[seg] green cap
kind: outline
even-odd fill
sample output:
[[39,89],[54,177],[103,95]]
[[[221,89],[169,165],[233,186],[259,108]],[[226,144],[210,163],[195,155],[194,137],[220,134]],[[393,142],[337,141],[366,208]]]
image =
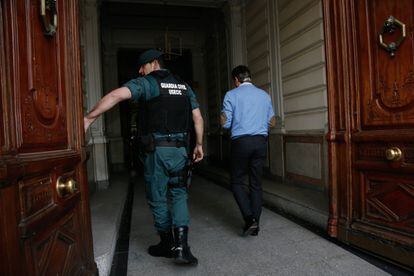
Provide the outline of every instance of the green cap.
[[154,49],[151,49],[147,50],[141,54],[138,60],[138,64],[139,68],[143,65],[161,57],[164,53]]

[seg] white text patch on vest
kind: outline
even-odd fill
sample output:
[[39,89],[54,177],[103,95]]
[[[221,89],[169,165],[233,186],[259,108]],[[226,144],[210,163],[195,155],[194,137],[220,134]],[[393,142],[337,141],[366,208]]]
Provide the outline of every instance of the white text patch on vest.
[[182,95],[182,94],[181,90],[170,89],[168,90],[170,95]]
[[187,90],[186,86],[182,84],[168,83],[160,83],[161,88],[169,88],[174,89]]

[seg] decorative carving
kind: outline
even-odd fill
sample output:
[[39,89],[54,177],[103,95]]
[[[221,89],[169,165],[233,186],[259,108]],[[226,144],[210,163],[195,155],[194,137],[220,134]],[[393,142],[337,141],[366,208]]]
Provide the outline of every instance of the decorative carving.
[[49,208],[53,203],[53,193],[51,187],[51,181],[50,177],[47,177],[39,179],[33,179],[21,182],[19,186],[20,188],[21,206],[21,210],[22,218],[26,218],[40,211]]
[[35,131],[35,127],[34,127],[31,115],[31,113],[27,112],[25,112],[25,123],[26,129],[25,127],[24,131],[34,132]]
[[63,232],[58,229],[49,236],[44,240],[39,241],[38,243],[33,243],[36,249],[35,262],[38,268],[39,275],[66,275],[65,271],[68,264],[74,263],[74,265],[79,265],[79,261],[74,262],[74,256],[72,255],[76,255],[80,252],[72,252],[74,248],[75,242],[74,238]]
[[48,126],[50,126],[56,118],[58,109],[58,98],[55,94],[49,87],[40,88],[33,91],[33,102],[37,117],[39,121]]
[[400,94],[397,82],[395,81],[394,80],[393,87],[393,91],[392,98],[391,102],[393,106],[397,107],[401,105],[400,98]]
[[[32,20],[26,20],[22,26],[22,35],[19,34],[27,49],[27,54],[22,56],[20,67],[27,71],[27,85],[21,87],[24,89],[19,90],[21,102],[22,134],[22,142],[18,152],[32,152],[37,148],[48,148],[52,150],[67,148],[68,137],[67,118],[66,111],[67,105],[66,98],[67,80],[65,71],[70,70],[68,60],[66,44],[70,45],[72,37],[54,37],[51,41],[50,37],[44,37],[44,30],[40,24],[33,24]],[[39,13],[42,12],[45,17],[39,20],[46,19],[48,31],[53,31],[53,18],[56,14],[56,9],[57,5],[66,5],[64,1],[39,0],[28,3],[32,8],[28,9],[30,18],[39,19]],[[67,25],[61,25],[63,32]],[[68,96],[72,97],[72,93]]]
[[37,264],[36,262],[39,271],[42,271],[46,263],[48,255],[49,252],[52,244],[52,237],[50,236],[48,237],[35,246],[35,257],[37,261]]
[[[392,214],[396,219],[396,221],[404,221],[410,218],[414,218],[414,192],[413,188],[409,185],[405,185],[400,182],[393,191],[389,191],[381,193],[376,195],[376,199],[379,204],[383,204],[386,207],[388,212]],[[398,198],[398,200],[394,200],[394,198]]]
[[[366,77],[375,81],[375,85],[367,84],[362,96],[362,109],[369,108],[361,111],[365,114],[362,121],[367,125],[384,125],[393,124],[402,125],[414,122],[414,64],[413,59],[414,37],[413,33],[414,27],[408,25],[404,27],[404,24],[394,18],[387,15],[388,19],[383,26],[378,26],[377,20],[384,17],[383,10],[375,9],[370,17],[374,20],[370,23],[374,24],[373,29],[380,34],[380,43],[390,54],[394,55],[398,45],[400,44],[399,53],[395,57],[391,59],[380,50],[371,48],[367,45],[375,45],[368,36],[362,33],[361,40],[367,49],[364,53],[372,52],[372,55],[363,56],[365,60],[360,70]],[[408,23],[409,14],[409,9],[398,14],[399,18]],[[407,38],[405,42],[401,44],[404,36]],[[369,68],[369,64],[375,65]],[[407,5],[412,7],[412,4]]]
[[406,77],[402,86],[404,88],[405,88],[410,85],[413,85],[414,83],[414,73],[411,69],[411,71],[409,71]]
[[361,160],[371,160],[384,161],[384,154],[387,148],[384,146],[376,146],[360,145],[362,146],[358,147],[358,159]]
[[380,209],[379,208],[377,204],[370,202],[372,201],[367,201],[367,215],[379,219],[390,222],[392,222],[392,219],[387,213]]
[[[402,102],[401,97],[401,88],[406,89],[410,85],[414,84],[413,71],[409,71],[405,79],[403,84],[399,84],[395,79],[392,84],[392,88],[388,85],[383,76],[381,76],[379,82],[378,86],[379,88],[377,92],[375,93],[374,98],[378,100],[382,106],[386,108],[387,110],[392,112],[396,109],[406,108],[413,103],[409,101]],[[386,96],[390,94],[392,96]]]
[[54,90],[47,87],[39,89],[32,89],[30,93],[22,100],[23,121],[22,130],[24,144],[43,144],[47,143],[48,145],[56,143],[62,144],[66,142],[67,128],[66,116],[64,116],[64,108],[55,90]]
[[414,119],[414,114],[413,110],[414,104],[414,98],[411,93],[414,88],[414,70],[409,70],[401,83],[394,79],[390,85],[384,76],[379,77],[377,88],[371,97],[366,98],[367,113],[366,118],[368,122],[373,122],[375,121],[380,122],[389,121],[402,122],[402,118],[410,119]]
[[367,192],[365,196],[365,203],[366,211],[365,218],[369,220],[373,219],[382,221],[383,223],[392,225],[392,226],[406,229],[410,227],[409,223],[414,219],[414,180],[409,180],[403,179],[397,180],[386,178],[381,179],[377,176],[374,177],[377,179],[372,179],[368,176],[365,181],[367,188]]

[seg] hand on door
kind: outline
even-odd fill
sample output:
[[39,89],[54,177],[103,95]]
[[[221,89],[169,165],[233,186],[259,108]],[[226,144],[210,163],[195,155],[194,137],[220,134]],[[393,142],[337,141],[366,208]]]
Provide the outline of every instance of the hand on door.
[[94,119],[90,119],[86,117],[84,117],[84,129],[85,133],[86,133],[90,125],[93,123]]

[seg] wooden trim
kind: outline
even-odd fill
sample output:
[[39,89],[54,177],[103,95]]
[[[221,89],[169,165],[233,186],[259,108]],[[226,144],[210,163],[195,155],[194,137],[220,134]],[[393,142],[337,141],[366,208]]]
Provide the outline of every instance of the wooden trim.
[[[414,257],[414,251],[410,248],[406,247],[401,244],[397,242],[391,242],[390,240],[380,239],[381,241],[380,243],[377,236],[382,234],[382,231],[376,232],[374,228],[368,227],[360,227],[357,224],[357,228],[352,230],[346,229],[341,229],[344,233],[345,239],[357,246],[363,244],[364,246],[363,250],[368,250],[375,253],[378,257],[382,258],[387,257],[386,261],[390,262],[390,261],[399,266],[401,266],[410,271],[413,271],[413,268],[408,265],[411,264]],[[373,231],[372,234],[367,234],[371,232],[364,231]],[[395,235],[395,238],[399,237],[399,235]]]
[[[5,91],[7,90],[5,81],[7,80],[5,67],[6,69],[5,58],[5,51],[4,53],[5,47],[4,27],[3,18],[3,8],[1,4],[0,7],[0,104],[1,110],[5,110],[5,106],[3,104],[3,99]],[[0,150],[3,151],[3,149],[5,142],[3,126],[3,117],[4,112],[3,111],[1,115],[0,113]]]
[[[351,151],[350,146],[347,142],[350,136],[349,129],[350,122],[349,113],[350,100],[349,97],[350,77],[349,68],[352,57],[350,57],[348,44],[352,41],[349,37],[351,32],[352,22],[349,22],[350,14],[348,1],[323,0],[324,27],[325,37],[325,47],[327,78],[328,118],[329,131],[326,136],[328,144],[329,182],[328,186],[330,203],[329,208],[328,234],[333,237],[338,237],[338,230],[339,218],[343,215],[349,218],[350,208],[346,200],[350,195],[349,187],[351,187]],[[340,210],[345,212],[348,214],[340,214]]]
[[391,142],[395,141],[402,142],[413,142],[414,130],[414,129],[400,129],[402,130],[398,130],[398,135],[396,135],[394,131],[384,130],[365,130],[362,132],[354,133],[351,138],[353,142],[373,142],[371,141],[380,142]]
[[80,29],[79,6],[80,4],[78,0],[74,0],[68,2],[72,14],[68,14],[68,20],[70,35],[74,41],[70,44],[72,47],[69,51],[71,58],[71,62],[70,66],[77,69],[75,70],[67,70],[72,72],[71,79],[73,79],[73,89],[77,92],[74,98],[74,105],[76,109],[73,113],[74,115],[73,122],[75,130],[74,133],[74,137],[69,137],[69,141],[73,140],[73,144],[72,144],[79,153],[82,161],[77,168],[76,173],[76,178],[83,184],[80,188],[81,202],[81,207],[79,219],[83,228],[81,234],[83,242],[82,245],[82,253],[86,262],[84,268],[88,274],[94,275],[98,274],[97,266],[94,260],[93,243],[91,224],[91,217],[89,195],[90,195],[88,181],[86,173],[86,164],[84,155],[85,155],[84,146],[85,148],[85,135],[83,123],[83,97],[82,80],[81,71],[82,73],[80,46]]
[[284,135],[284,142],[297,143],[310,143],[315,144],[315,143],[319,144],[323,144],[323,134],[319,135],[294,135],[288,134],[290,135]]
[[14,128],[10,127],[14,124],[14,113],[12,108],[13,104],[13,98],[16,93],[14,93],[14,79],[17,73],[14,65],[17,61],[13,58],[16,56],[14,44],[16,43],[13,39],[13,33],[17,31],[16,20],[12,19],[14,15],[13,10],[16,4],[9,1],[2,1],[1,4],[2,13],[1,24],[1,35],[0,39],[2,40],[0,67],[2,68],[0,72],[1,86],[1,92],[0,97],[2,97],[1,103],[2,111],[2,133],[4,141],[1,144],[1,155],[3,160],[3,155],[13,151],[13,147],[16,138]]

